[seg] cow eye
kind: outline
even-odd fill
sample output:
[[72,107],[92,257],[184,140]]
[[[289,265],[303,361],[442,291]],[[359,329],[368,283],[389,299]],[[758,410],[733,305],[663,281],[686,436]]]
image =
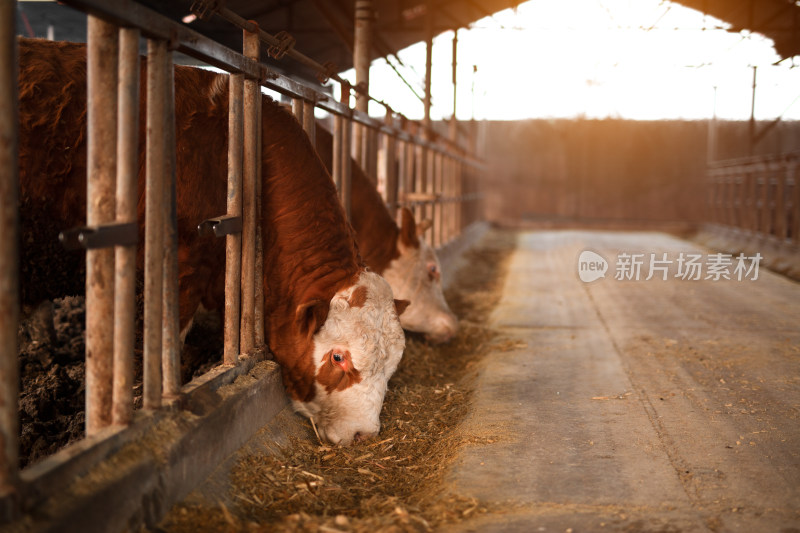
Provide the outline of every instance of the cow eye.
[[344,361],[344,357],[341,353],[335,352],[332,357],[335,362],[340,363],[343,361]]
[[438,280],[440,276],[437,265],[434,263],[430,263],[427,268],[428,268],[429,279],[432,281],[437,280]]

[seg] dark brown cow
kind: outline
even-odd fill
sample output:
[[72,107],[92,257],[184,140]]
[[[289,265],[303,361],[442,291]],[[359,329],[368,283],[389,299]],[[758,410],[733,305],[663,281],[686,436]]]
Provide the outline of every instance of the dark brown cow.
[[[362,267],[352,231],[346,222],[333,183],[296,120],[273,101],[264,102],[262,117],[262,231],[264,242],[264,267],[266,338],[282,370],[287,392],[298,410],[316,421],[324,438],[342,444],[377,433],[381,406],[388,381],[402,356],[404,340],[390,286],[379,276]],[[20,39],[20,205],[23,228],[23,261],[33,263],[24,282],[23,297],[28,304],[42,298],[82,292],[82,284],[73,270],[60,266],[64,253],[48,249],[59,230],[84,223],[86,178],[85,115],[85,45]],[[180,312],[182,329],[187,325],[201,300],[211,307],[220,306],[214,290],[224,275],[224,241],[197,235],[197,223],[226,212],[227,76],[195,68],[175,67]],[[140,233],[144,219],[143,205],[144,161],[140,160],[139,215]],[[53,279],[52,286],[31,286],[32,281]],[[142,120],[140,146],[144,146],[144,125]],[[55,279],[53,270],[66,273]]]
[[[400,318],[402,326],[407,330],[424,333],[430,340],[444,342],[452,338],[458,327],[458,320],[449,308],[442,291],[441,266],[436,253],[422,236],[429,223],[416,224],[412,212],[404,207],[401,211],[401,227],[395,223],[378,191],[360,166],[351,157],[352,193],[351,222],[356,233],[362,257],[369,268],[384,277],[391,286],[395,297],[410,301],[410,305]],[[333,139],[331,133],[319,125],[316,129],[316,146],[328,170],[332,169]]]

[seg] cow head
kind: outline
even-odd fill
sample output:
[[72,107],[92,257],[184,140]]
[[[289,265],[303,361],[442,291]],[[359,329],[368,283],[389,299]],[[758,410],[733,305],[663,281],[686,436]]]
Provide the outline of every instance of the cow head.
[[[368,438],[377,434],[380,428],[379,417],[388,381],[398,366],[405,346],[405,337],[398,318],[408,303],[394,299],[391,288],[387,282],[375,273],[365,271],[361,273],[357,283],[335,294],[331,300],[325,320],[313,336],[312,362],[315,370],[314,393],[309,401],[293,400],[295,409],[312,419],[323,439],[335,444],[347,445],[356,440]],[[298,314],[300,320],[307,320],[317,303],[299,307]]]
[[449,308],[442,291],[441,274],[441,266],[434,250],[421,236],[430,226],[430,220],[416,224],[412,213],[404,207],[401,212],[401,225],[397,245],[399,256],[391,262],[382,274],[393,288],[395,297],[410,301],[410,305],[400,319],[402,325],[405,329],[425,334],[427,338],[435,342],[446,342],[454,336],[458,328],[458,319]]

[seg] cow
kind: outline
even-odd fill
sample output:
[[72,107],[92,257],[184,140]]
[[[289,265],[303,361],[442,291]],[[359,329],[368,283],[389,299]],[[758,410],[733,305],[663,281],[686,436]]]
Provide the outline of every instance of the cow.
[[[265,333],[271,351],[281,368],[286,392],[296,410],[313,421],[323,439],[342,446],[377,434],[380,426],[379,416],[387,385],[402,356],[406,339],[398,318],[407,302],[395,300],[388,282],[363,266],[353,232],[347,222],[332,180],[295,118],[275,102],[265,100],[262,111],[262,171],[261,226],[264,254],[263,266]],[[19,38],[20,199],[24,303],[83,291],[83,284],[75,272],[82,259],[73,256],[66,268],[61,260],[67,255],[52,250],[58,230],[83,224],[86,201],[86,45]],[[228,76],[196,68],[175,66],[175,89],[180,327],[185,330],[200,302],[212,309],[220,306],[217,287],[224,276],[224,240],[198,236],[197,223],[226,212],[228,101]],[[140,243],[144,225],[144,155],[140,151],[139,194],[139,221]],[[145,116],[146,63],[142,62],[141,117]],[[140,147],[144,147],[145,123],[140,119]]]
[[[390,284],[396,298],[410,301],[410,305],[400,318],[402,326],[407,330],[421,333],[434,342],[446,342],[454,336],[458,327],[458,319],[449,308],[442,291],[441,265],[435,252],[422,236],[431,223],[427,220],[417,224],[411,211],[405,207],[401,209],[401,223],[399,228],[374,185],[357,162],[351,158],[352,193],[351,220],[364,261],[371,270],[383,276]],[[315,133],[317,150],[329,171],[332,167],[333,141],[332,134],[318,123]]]

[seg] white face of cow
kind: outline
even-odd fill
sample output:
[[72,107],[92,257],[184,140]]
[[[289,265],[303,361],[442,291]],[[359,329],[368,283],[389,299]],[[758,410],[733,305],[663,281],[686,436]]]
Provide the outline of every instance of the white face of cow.
[[396,298],[410,301],[410,305],[399,319],[404,329],[422,333],[429,339],[435,342],[446,342],[454,336],[458,328],[458,319],[451,311],[443,295],[441,279],[441,266],[434,250],[420,236],[428,226],[422,223],[417,226],[410,211],[403,209],[402,214],[401,232],[397,244],[400,255],[384,270],[383,275],[391,286]]
[[398,318],[398,310],[402,313],[403,303],[395,303],[390,285],[375,273],[363,272],[356,284],[338,293],[332,298],[327,319],[314,336],[313,360],[316,367],[314,400],[307,402],[293,400],[295,409],[313,420],[322,438],[334,444],[348,445],[355,440],[365,439],[377,434],[380,428],[379,417],[388,382],[400,362],[405,345],[405,337]]

